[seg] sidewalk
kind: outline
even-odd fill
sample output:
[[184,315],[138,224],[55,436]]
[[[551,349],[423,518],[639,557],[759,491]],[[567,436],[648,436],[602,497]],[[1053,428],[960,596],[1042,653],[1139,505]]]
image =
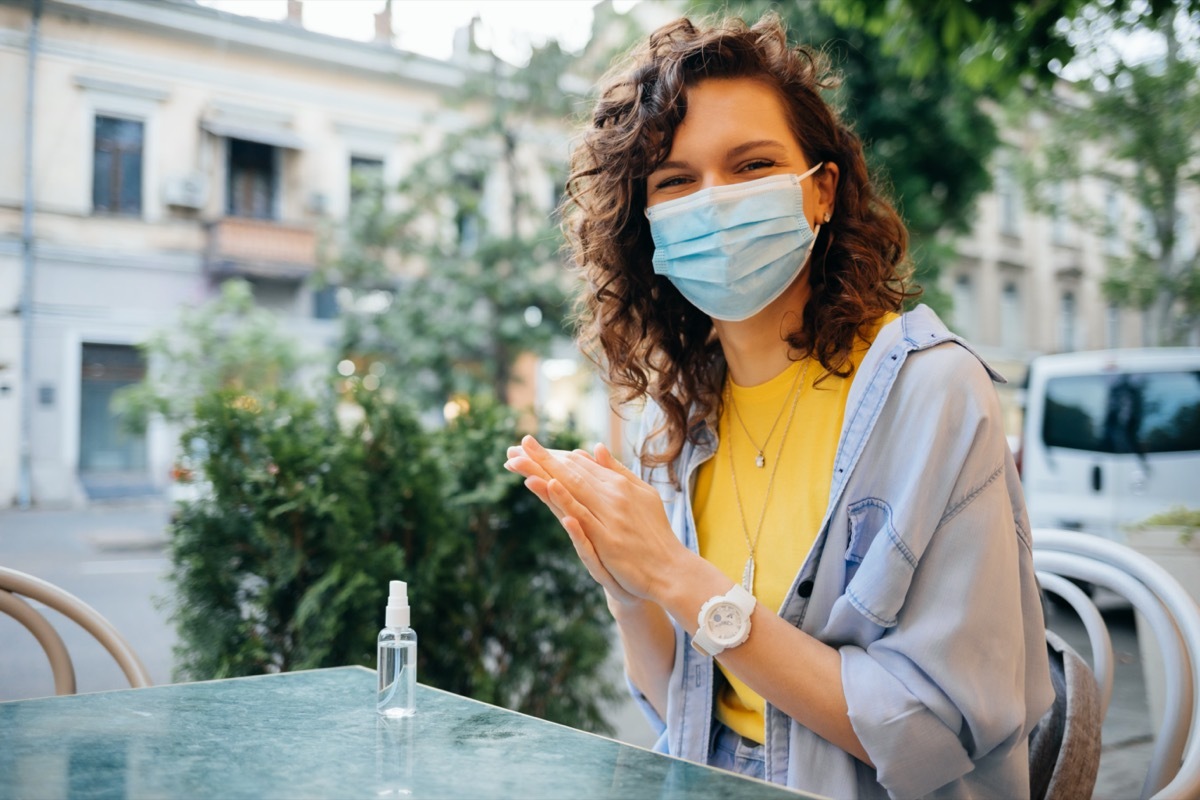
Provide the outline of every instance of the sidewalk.
[[[174,633],[165,610],[155,601],[168,595],[166,576],[170,565],[162,550],[169,510],[164,500],[151,502],[96,505],[84,510],[0,511],[0,565],[27,572],[62,587],[94,607],[128,639],[156,683],[170,683]],[[0,615],[0,701],[54,693],[48,661],[30,634],[9,617]],[[51,611],[46,615],[61,635],[75,663],[78,691],[89,692],[128,687],[123,675],[109,654],[80,627]]]
[[[84,510],[0,511],[0,564],[31,573],[61,586],[92,605],[121,631],[144,661],[154,683],[170,683],[174,633],[161,600],[170,594],[166,578],[170,565],[162,550],[170,507],[164,500],[140,504],[100,505]],[[1152,738],[1132,613],[1113,606],[1106,613],[1116,655],[1114,694],[1104,726],[1100,774],[1094,797],[1103,800],[1122,800],[1139,796],[1150,756]],[[0,614],[0,701],[50,694],[54,691],[47,661],[30,635],[9,617]],[[128,685],[109,655],[74,624],[51,615],[75,661],[80,693],[124,688]],[[631,701],[623,701],[609,711],[619,739],[646,747],[653,743],[649,727]],[[1086,657],[1090,653],[1082,625],[1062,612],[1052,613],[1048,624]],[[609,668],[621,687],[620,653],[614,653]]]

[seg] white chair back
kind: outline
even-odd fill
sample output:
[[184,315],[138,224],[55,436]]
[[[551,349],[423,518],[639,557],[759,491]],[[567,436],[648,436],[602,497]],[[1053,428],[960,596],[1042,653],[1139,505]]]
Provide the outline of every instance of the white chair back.
[[1166,669],[1164,718],[1156,735],[1150,766],[1142,792],[1142,798],[1200,798],[1200,733],[1195,730],[1200,720],[1200,608],[1183,587],[1164,569],[1133,549],[1091,534],[1051,529],[1033,530],[1033,559],[1042,587],[1062,597],[1079,612],[1091,642],[1094,669],[1101,692],[1102,713],[1106,712],[1112,689],[1112,647],[1103,619],[1085,594],[1065,578],[1084,581],[1109,590],[1127,599],[1145,618],[1160,645]]

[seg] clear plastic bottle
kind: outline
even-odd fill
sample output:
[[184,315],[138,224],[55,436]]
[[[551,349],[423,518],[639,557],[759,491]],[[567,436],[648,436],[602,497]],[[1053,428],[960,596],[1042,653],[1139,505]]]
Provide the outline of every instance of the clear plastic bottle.
[[391,581],[384,628],[379,632],[377,665],[378,685],[377,709],[379,714],[388,717],[406,717],[415,713],[417,638],[416,632],[410,627],[409,610],[406,584],[401,581]]

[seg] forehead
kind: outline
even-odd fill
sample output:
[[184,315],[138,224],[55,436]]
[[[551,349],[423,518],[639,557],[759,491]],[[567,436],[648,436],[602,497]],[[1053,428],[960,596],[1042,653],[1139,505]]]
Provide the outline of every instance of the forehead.
[[772,138],[800,148],[789,122],[789,114],[777,90],[766,82],[752,78],[708,78],[687,88],[687,110],[684,118],[675,131],[672,144],[672,154],[682,147],[690,148],[704,144],[728,143],[732,140],[743,139]]

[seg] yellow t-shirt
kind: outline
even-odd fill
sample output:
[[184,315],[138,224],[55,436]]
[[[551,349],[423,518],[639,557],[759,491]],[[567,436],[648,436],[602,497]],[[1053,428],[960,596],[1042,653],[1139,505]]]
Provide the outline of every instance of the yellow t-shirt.
[[[756,546],[753,594],[766,609],[778,611],[815,539],[827,506],[833,466],[850,386],[870,342],[861,340],[850,355],[854,370],[848,378],[829,375],[814,387],[824,370],[815,359],[798,361],[764,384],[745,388],[726,380],[741,419],[735,416],[728,394],[718,424],[719,445],[715,455],[698,468],[693,505],[700,555],[721,569],[732,582],[740,583],[749,553],[747,537],[753,542],[761,514],[762,522]],[[728,683],[718,697],[716,718],[741,735],[762,743],[765,739],[764,700],[717,662]],[[880,326],[898,317],[888,313],[870,333],[871,341]],[[763,467],[756,466],[758,451],[752,440],[763,447]],[[734,470],[742,512],[734,492]],[[798,399],[790,390],[800,380]]]

